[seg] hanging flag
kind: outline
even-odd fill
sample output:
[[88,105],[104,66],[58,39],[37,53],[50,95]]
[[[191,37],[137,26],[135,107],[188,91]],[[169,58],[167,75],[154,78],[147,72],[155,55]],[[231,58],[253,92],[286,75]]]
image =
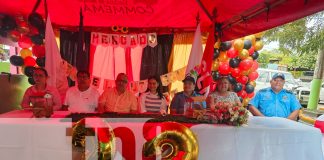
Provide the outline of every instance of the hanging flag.
[[212,83],[211,70],[213,58],[214,46],[215,42],[214,27],[212,27],[208,37],[206,45],[199,69],[199,73],[196,86],[199,93],[204,95],[207,96],[209,91],[209,87],[211,84]]
[[46,56],[45,63],[45,69],[47,70],[49,77],[47,81],[48,86],[49,85],[57,88],[63,101],[65,94],[68,88],[67,76],[67,71],[66,62],[61,58],[58,46],[56,41],[54,32],[51,24],[50,17],[48,16],[46,24],[45,41],[45,58]]
[[189,58],[188,63],[186,70],[186,74],[190,73],[191,70],[195,68],[194,67],[200,64],[203,56],[203,52],[202,43],[201,38],[202,40],[200,25],[199,23],[195,32],[194,39],[192,46],[192,47]]

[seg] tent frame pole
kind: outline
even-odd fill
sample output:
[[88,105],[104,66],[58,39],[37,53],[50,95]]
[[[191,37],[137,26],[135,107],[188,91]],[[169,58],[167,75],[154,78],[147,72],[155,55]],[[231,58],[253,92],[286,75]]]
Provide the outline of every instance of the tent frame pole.
[[212,16],[214,15],[211,15],[201,1],[202,0],[196,0],[200,7],[208,17],[210,20],[211,21],[213,22],[215,17]]

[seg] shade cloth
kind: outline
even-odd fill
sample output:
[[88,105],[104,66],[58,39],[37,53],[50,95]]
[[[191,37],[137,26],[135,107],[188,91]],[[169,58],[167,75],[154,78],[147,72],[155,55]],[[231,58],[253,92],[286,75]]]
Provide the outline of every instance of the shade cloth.
[[[190,29],[193,31],[196,27],[196,17],[199,12],[202,29],[207,31],[213,21],[223,24],[224,40],[234,39],[269,29],[320,11],[324,9],[324,4],[322,0],[291,0],[287,1],[281,0],[271,0],[267,1],[261,0],[198,0],[124,0],[71,0],[67,1],[55,0],[46,0],[48,9],[48,13],[52,16],[53,23],[59,26],[71,27],[75,27],[79,25],[79,17],[80,7],[83,11],[85,31],[88,26],[91,31],[97,27],[118,26],[122,26],[140,28],[173,28]],[[2,0],[1,3],[0,13],[5,13],[13,15],[21,14],[27,16],[32,10],[37,0],[31,0],[27,1],[23,0],[8,1]],[[42,1],[36,11],[45,16],[44,1]],[[206,13],[201,6],[204,6]]]

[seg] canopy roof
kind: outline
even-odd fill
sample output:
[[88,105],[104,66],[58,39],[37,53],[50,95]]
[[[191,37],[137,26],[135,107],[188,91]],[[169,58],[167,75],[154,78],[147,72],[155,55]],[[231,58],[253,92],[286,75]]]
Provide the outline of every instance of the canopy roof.
[[[194,30],[197,22],[195,17],[199,14],[202,30],[206,32],[213,22],[222,24],[223,40],[227,40],[236,38],[266,30],[320,11],[324,10],[324,0],[63,0],[46,0],[47,4],[47,10],[55,27],[75,27],[79,25],[80,7],[83,11],[84,25],[86,28],[95,30],[102,27],[121,26],[140,29],[145,31],[161,29],[190,30]],[[27,16],[33,9],[37,0],[0,0],[0,13],[15,15],[22,15]],[[45,17],[45,9],[44,0],[42,0],[36,11]]]

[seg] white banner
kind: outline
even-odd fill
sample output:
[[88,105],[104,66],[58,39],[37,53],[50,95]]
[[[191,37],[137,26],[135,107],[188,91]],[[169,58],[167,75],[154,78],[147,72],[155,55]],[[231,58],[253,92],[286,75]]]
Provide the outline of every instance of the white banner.
[[114,46],[115,47],[120,46],[124,48],[129,47],[133,48],[139,45],[140,46],[144,47],[148,45],[152,47],[155,47],[157,44],[157,35],[156,33],[152,33],[144,34],[146,33],[136,34],[112,34],[108,34],[97,32],[92,32],[91,35],[91,44],[96,45],[110,46]]

